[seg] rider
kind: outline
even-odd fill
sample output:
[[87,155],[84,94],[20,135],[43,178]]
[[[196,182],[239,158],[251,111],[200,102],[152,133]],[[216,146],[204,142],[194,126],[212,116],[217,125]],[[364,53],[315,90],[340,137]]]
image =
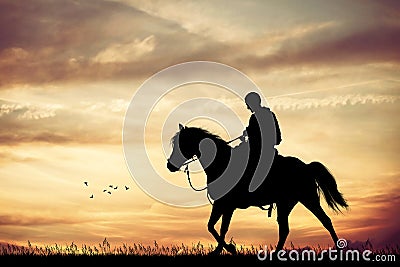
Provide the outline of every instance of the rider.
[[[248,170],[250,174],[253,174],[249,188],[249,192],[253,192],[262,182],[265,179],[272,164],[274,157],[278,155],[275,145],[279,145],[282,141],[280,129],[276,116],[269,108],[261,105],[261,98],[259,94],[255,92],[251,92],[246,95],[245,100],[247,107],[252,113],[249,120],[249,124],[243,132],[243,136],[240,141],[245,141],[245,137],[247,136],[250,150],[248,165]],[[258,165],[260,161],[262,164]]]

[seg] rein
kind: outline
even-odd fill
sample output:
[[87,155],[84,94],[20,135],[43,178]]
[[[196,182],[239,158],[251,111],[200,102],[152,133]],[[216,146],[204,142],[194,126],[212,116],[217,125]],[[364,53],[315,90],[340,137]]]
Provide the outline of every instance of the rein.
[[[188,168],[190,163],[193,162],[198,159],[197,157],[193,157],[192,159],[184,163],[183,166],[186,165],[184,171],[187,175],[187,177],[189,184],[194,191],[202,191],[207,189],[207,186],[204,186],[206,187],[200,189],[196,188],[192,185],[190,177],[189,168]],[[209,194],[207,192],[207,197],[211,205],[213,205],[213,203],[210,198]]]
[[[191,188],[195,191],[203,191],[207,189],[207,185],[202,188],[196,188],[192,185],[190,177],[189,166],[189,164],[199,159],[198,158],[196,155],[192,157],[194,158],[187,161],[182,164],[182,167],[185,166],[184,172],[186,173],[189,184]],[[234,141],[239,139],[243,136],[239,136],[227,142],[227,144],[229,144]],[[210,203],[210,204],[214,205],[213,204],[210,199],[209,194],[207,194],[207,197]]]
[[187,175],[188,181],[191,187],[194,191],[202,191],[207,189],[207,186],[204,186],[206,187],[200,189],[196,188],[192,185],[189,172],[188,165],[186,165],[186,167],[184,171]]

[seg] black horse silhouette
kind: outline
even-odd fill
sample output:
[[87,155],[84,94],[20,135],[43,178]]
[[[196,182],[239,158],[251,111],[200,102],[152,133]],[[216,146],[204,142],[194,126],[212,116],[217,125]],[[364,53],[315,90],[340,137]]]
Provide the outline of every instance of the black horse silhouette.
[[[300,202],[315,215],[329,232],[335,244],[338,238],[331,221],[320,205],[320,193],[322,193],[329,207],[336,212],[340,212],[341,207],[347,209],[348,205],[346,201],[338,190],[335,179],[323,164],[315,161],[307,164],[295,157],[277,155],[268,176],[255,192],[248,193],[249,176],[245,171],[246,164],[245,156],[246,152],[245,145],[240,145],[234,148],[220,137],[201,128],[193,127],[186,127],[179,125],[180,129],[171,140],[173,150],[167,164],[167,168],[172,172],[179,170],[190,158],[197,157],[207,176],[207,188],[209,196],[214,200],[210,217],[208,223],[208,229],[218,243],[213,253],[218,255],[225,248],[229,253],[236,254],[236,249],[234,245],[225,243],[225,238],[233,213],[237,209],[245,209],[251,206],[261,207],[272,203],[276,203],[277,217],[279,228],[279,240],[276,247],[277,251],[282,250],[289,232],[288,216],[296,204]],[[222,216],[220,233],[213,227]]]

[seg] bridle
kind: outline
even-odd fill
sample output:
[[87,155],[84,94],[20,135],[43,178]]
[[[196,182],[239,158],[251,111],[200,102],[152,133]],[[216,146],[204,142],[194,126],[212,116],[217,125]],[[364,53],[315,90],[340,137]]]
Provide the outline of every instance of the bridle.
[[[190,177],[189,166],[189,164],[199,159],[198,158],[195,154],[192,158],[186,161],[182,164],[181,168],[185,166],[184,171],[186,173],[188,181],[189,184],[192,189],[197,192],[206,190],[208,188],[207,185],[202,188],[196,188],[192,185]],[[227,142],[227,144],[229,144],[234,141],[239,139],[243,136],[239,136]],[[207,197],[210,203],[210,204],[214,205],[213,204],[211,201],[209,194],[207,192]]]
[[203,188],[199,189],[194,187],[191,182],[189,170],[189,164],[199,159],[198,158],[196,155],[182,164],[181,169],[184,165],[185,167],[183,171],[186,173],[188,180],[189,184],[194,191],[202,191],[207,189],[207,186],[206,186]]

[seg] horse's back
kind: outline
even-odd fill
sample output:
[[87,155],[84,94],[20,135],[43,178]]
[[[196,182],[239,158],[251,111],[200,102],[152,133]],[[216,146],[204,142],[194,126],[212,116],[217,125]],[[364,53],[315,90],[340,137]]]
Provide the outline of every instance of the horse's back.
[[[221,200],[239,206],[243,204],[243,208],[250,206],[257,206],[275,203],[279,200],[295,197],[304,186],[308,185],[312,178],[311,177],[307,178],[307,164],[302,161],[298,158],[293,156],[285,156],[278,153],[275,155],[273,163],[270,168],[268,174],[261,185],[253,192],[249,193],[249,185],[253,176],[251,171],[242,168],[246,168],[245,158],[248,158],[248,149],[243,145],[232,148],[231,163],[234,171],[228,172],[229,176],[242,174],[237,183]],[[236,180],[233,176],[230,178]]]
[[291,197],[296,198],[297,194],[301,191],[303,187],[313,182],[313,178],[307,175],[307,164],[302,161],[298,158],[293,156],[285,156],[278,154],[274,157],[274,161],[268,175],[260,187],[255,192],[256,197],[261,199],[263,198],[271,203],[281,199],[286,199]]

